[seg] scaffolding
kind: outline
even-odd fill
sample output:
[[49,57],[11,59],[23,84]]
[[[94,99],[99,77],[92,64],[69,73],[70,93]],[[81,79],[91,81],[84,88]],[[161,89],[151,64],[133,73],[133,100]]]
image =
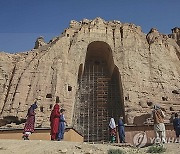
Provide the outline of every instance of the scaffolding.
[[110,76],[107,68],[106,63],[102,62],[103,61],[98,61],[98,64],[95,60],[90,62],[86,62],[83,75],[82,76],[79,80],[78,99],[76,100],[75,113],[76,115],[74,116],[76,125],[76,129],[81,130],[84,136],[84,141],[88,142],[107,141],[109,140],[109,127],[108,127],[111,116],[112,117],[117,121],[120,115],[122,115],[121,109],[120,94],[118,80],[118,78]]

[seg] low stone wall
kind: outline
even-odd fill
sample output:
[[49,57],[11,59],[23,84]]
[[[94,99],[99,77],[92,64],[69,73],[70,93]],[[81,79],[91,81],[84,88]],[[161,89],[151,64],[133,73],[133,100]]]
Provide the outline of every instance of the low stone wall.
[[[22,140],[22,137],[23,133],[22,135],[23,130],[21,129],[1,129],[0,132],[0,139],[15,139]],[[36,129],[34,133],[29,137],[31,141],[32,140],[49,140],[51,139],[50,134],[50,129],[48,128],[46,129]],[[83,142],[83,138],[78,132],[71,128],[67,128],[65,131],[64,137],[64,141]]]
[[[139,147],[145,146],[150,144],[154,143],[155,136],[154,133],[153,125],[148,126],[148,125],[139,126],[131,125],[127,125],[129,126],[125,126],[126,142],[136,146]],[[0,139],[15,139],[22,140],[22,134],[23,130],[21,129],[1,129],[0,132]],[[64,137],[64,141],[70,141],[79,142],[83,142],[83,136],[77,132],[77,131],[72,128],[66,128]],[[49,128],[43,129],[36,129],[34,133],[30,136],[30,140],[50,140],[50,130]],[[166,125],[166,139],[167,143],[171,143],[178,142],[180,143],[176,138],[174,130],[172,125]],[[117,137],[117,141],[119,144],[119,138]],[[118,137],[118,132],[117,130],[117,135]]]
[[[133,126],[127,126],[125,127],[126,141],[127,142],[139,147],[141,147],[149,144],[153,144],[155,139],[154,129],[153,125],[147,126],[149,125],[137,126],[131,125]],[[176,140],[176,136],[172,125],[170,124],[169,124],[165,126],[166,128],[166,139],[167,143],[171,143],[178,142],[180,143],[180,142]],[[119,138],[118,141],[119,143]]]

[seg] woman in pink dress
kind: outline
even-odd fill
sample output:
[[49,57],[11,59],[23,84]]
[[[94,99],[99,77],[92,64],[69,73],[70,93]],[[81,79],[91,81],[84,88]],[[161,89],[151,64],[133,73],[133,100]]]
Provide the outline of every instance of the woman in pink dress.
[[23,134],[24,134],[22,138],[25,140],[29,140],[29,136],[34,132],[35,116],[35,110],[37,107],[36,101],[35,103],[31,105],[31,106],[28,110],[27,117],[26,115],[27,118],[24,129]]

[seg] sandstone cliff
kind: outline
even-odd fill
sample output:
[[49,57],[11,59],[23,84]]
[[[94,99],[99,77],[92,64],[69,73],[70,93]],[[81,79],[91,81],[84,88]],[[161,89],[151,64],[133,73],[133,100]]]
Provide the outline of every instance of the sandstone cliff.
[[[80,67],[84,67],[86,58],[87,49],[92,42],[96,44],[91,49],[100,51],[100,48],[111,51],[112,60],[108,63],[109,69],[113,71],[116,66],[118,70],[120,78],[121,87],[122,103],[121,107],[124,108],[123,114],[128,124],[144,124],[147,120],[151,111],[152,104],[159,104],[166,110],[166,122],[168,122],[172,114],[180,110],[180,36],[180,28],[176,28],[172,30],[172,34],[166,35],[159,33],[157,29],[153,28],[147,35],[143,33],[140,27],[133,24],[123,23],[116,21],[105,21],[99,17],[93,20],[85,19],[79,22],[75,21],[71,21],[69,27],[61,35],[46,43],[40,37],[36,42],[35,49],[22,53],[11,54],[0,52],[0,106],[1,126],[11,122],[19,124],[24,121],[28,107],[36,100],[38,100],[37,120],[36,127],[49,127],[49,117],[57,95],[61,101],[60,106],[66,109],[66,118],[69,125],[73,125],[73,116],[75,110],[74,105],[77,99],[78,91],[78,77],[84,70]],[[102,55],[106,53],[101,52]]]

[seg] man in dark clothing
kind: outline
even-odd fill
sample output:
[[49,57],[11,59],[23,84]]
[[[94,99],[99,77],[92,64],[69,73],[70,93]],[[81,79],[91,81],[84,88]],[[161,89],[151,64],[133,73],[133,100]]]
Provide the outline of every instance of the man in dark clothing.
[[123,117],[120,117],[118,121],[118,127],[119,135],[120,143],[125,143],[125,133],[124,126]]
[[177,139],[178,138],[180,137],[180,119],[177,112],[176,114],[175,112],[175,117],[173,121],[173,125],[176,135]]

